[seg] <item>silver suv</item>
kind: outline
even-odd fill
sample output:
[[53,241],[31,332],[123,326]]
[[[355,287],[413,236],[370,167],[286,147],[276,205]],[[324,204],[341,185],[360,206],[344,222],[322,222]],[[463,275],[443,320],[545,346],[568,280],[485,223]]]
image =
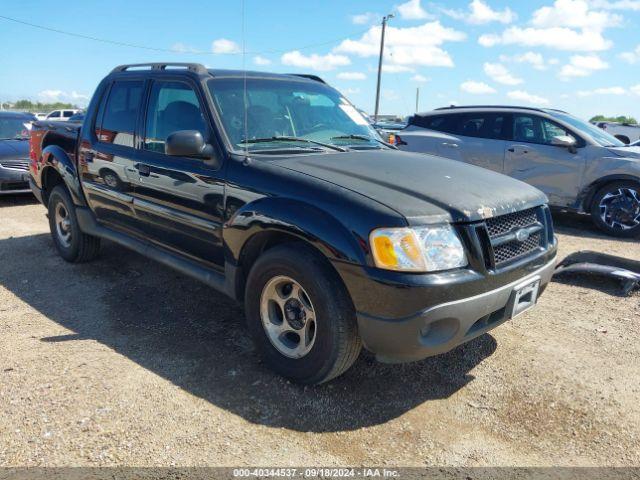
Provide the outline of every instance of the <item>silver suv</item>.
[[503,173],[537,187],[547,195],[551,205],[580,212],[590,213],[596,225],[609,234],[622,237],[640,236],[640,147],[626,145],[600,128],[559,110],[503,106],[445,107],[410,117],[406,128],[398,132],[396,143],[400,149],[436,155],[472,164]]

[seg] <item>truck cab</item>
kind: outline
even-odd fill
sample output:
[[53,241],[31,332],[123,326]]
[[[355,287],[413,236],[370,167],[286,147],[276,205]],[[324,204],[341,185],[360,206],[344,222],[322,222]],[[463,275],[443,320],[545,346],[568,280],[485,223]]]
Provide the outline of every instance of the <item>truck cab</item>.
[[365,118],[345,97],[316,76],[206,69],[201,64],[152,64],[118,66],[99,84],[81,126],[36,122],[31,137],[31,187],[48,210],[53,241],[60,255],[69,262],[87,261],[98,255],[101,238],[109,239],[194,277],[244,304],[249,332],[266,363],[282,375],[302,383],[321,383],[342,374],[353,364],[363,346],[385,362],[413,361],[448,351],[534,306],[552,276],[557,246],[545,195],[531,186],[487,170],[437,157],[402,152],[384,142]]

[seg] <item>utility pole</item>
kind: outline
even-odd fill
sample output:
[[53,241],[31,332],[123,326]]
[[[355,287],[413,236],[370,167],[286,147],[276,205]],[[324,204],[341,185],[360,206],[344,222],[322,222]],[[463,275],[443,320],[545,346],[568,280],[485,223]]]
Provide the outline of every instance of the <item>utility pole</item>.
[[394,18],[394,14],[389,14],[384,16],[382,20],[381,41],[380,48],[379,61],[377,77],[376,97],[375,101],[374,122],[376,124],[378,120],[379,106],[380,89],[381,81],[381,75],[383,59],[385,34],[386,26],[389,19]]
[[416,92],[416,98],[415,109],[415,113],[418,113],[419,109],[419,97],[420,91],[419,87],[417,87]]

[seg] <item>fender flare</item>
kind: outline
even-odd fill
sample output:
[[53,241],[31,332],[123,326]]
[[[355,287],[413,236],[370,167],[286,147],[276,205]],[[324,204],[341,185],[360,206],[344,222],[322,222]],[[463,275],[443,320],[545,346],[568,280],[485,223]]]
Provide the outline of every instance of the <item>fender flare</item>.
[[42,150],[42,163],[43,167],[40,173],[40,179],[43,189],[47,187],[43,182],[48,169],[53,169],[60,175],[69,191],[73,200],[76,205],[86,206],[79,179],[78,171],[74,162],[62,148],[56,145],[49,145]]
[[330,260],[361,264],[366,264],[368,244],[366,239],[359,239],[333,215],[309,203],[282,197],[265,197],[244,205],[234,212],[230,219],[224,224],[223,235],[227,259],[237,266],[241,263],[244,248],[252,238],[262,233],[284,233],[298,238],[314,247]]
[[585,212],[589,212],[591,203],[596,193],[602,186],[612,182],[627,181],[631,181],[640,184],[640,177],[628,174],[612,174],[597,179],[584,188],[578,196],[578,209]]

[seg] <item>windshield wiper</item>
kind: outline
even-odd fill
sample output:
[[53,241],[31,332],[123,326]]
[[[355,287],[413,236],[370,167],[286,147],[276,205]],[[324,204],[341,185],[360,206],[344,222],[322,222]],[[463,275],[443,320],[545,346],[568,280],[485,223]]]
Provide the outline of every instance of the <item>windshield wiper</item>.
[[303,142],[321,146],[327,148],[337,151],[344,152],[348,151],[345,148],[330,144],[304,138],[300,137],[282,136],[274,136],[270,137],[247,139],[243,140],[239,143],[243,144],[262,143],[282,141],[285,142]]
[[331,137],[331,140],[349,139],[358,140],[368,141],[368,142],[372,141],[377,142],[384,145],[388,147],[394,147],[394,146],[382,140],[377,138],[359,134],[350,134],[348,135],[343,135]]

